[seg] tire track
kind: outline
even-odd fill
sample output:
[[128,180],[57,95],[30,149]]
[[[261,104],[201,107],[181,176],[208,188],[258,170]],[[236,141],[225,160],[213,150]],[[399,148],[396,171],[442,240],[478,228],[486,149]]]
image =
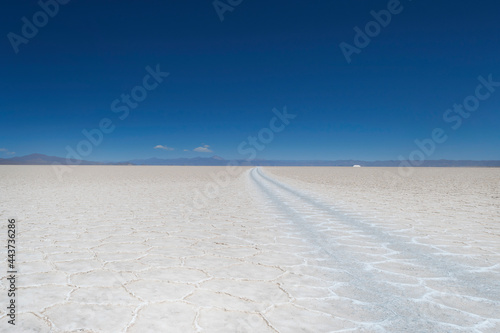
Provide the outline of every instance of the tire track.
[[[494,313],[500,309],[498,280],[474,276],[465,266],[438,258],[434,254],[437,250],[422,244],[407,242],[403,237],[394,235],[365,221],[353,217],[272,178],[264,174],[260,168],[255,168],[250,171],[250,178],[257,187],[270,201],[273,205],[289,218],[308,240],[330,258],[331,268],[340,268],[353,278],[349,283],[355,289],[351,292],[353,299],[365,299],[375,308],[384,311],[386,319],[384,323],[373,324],[372,328],[383,327],[398,331],[413,331],[417,328],[421,331],[463,331],[463,326],[478,332],[482,329],[498,325],[500,320]],[[418,279],[418,286],[421,290],[417,297],[409,297],[412,293],[409,286],[400,281],[406,279]],[[444,302],[443,298],[448,295],[457,295],[469,303],[462,307]],[[408,263],[413,264],[415,277],[398,271],[398,267],[403,267]],[[469,311],[468,306],[477,308],[478,304],[491,308],[491,312]],[[374,259],[370,261],[365,258],[371,249],[379,248],[386,252],[381,254],[368,254]],[[437,290],[427,287],[428,283],[437,283],[447,290]],[[379,263],[390,264],[397,268],[377,268]],[[398,260],[391,258],[395,254],[403,258]],[[362,255],[358,255],[358,248],[362,249]],[[451,315],[464,318],[447,318]],[[374,246],[363,246],[363,242]]]

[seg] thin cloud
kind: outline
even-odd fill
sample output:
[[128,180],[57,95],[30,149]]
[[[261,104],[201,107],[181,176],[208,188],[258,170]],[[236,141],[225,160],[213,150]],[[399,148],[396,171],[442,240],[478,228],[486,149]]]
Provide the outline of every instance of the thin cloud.
[[198,147],[192,150],[196,152],[209,153],[214,152],[210,149],[208,148],[211,146],[207,145],[203,145],[203,146]]
[[153,148],[155,149],[160,149],[170,151],[174,150],[174,148],[166,146],[160,145],[158,145]]
[[0,148],[0,152],[3,152],[8,155],[13,155],[17,153],[13,152],[12,152],[5,148]]

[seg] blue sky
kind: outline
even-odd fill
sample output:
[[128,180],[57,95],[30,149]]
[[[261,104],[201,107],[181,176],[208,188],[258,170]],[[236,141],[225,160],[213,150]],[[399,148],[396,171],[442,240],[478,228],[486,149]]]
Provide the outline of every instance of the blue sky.
[[[500,49],[500,4],[494,1],[470,2],[413,0],[401,1],[389,24],[372,37],[370,43],[352,56],[349,64],[338,44],[344,42],[354,46],[355,26],[364,31],[367,23],[375,19],[369,12],[387,10],[389,1],[244,1],[224,13],[221,21],[211,1],[71,1],[59,6],[58,12],[40,27],[37,34],[15,48],[7,36],[11,32],[22,37],[23,16],[33,24],[33,16],[42,9],[37,1],[9,1],[2,10],[0,26],[2,32],[0,78],[0,158],[34,153],[66,157],[68,146],[75,150],[85,137],[81,130],[98,129],[101,120],[108,117],[115,129],[110,133],[105,133],[85,159],[99,161],[118,161],[152,157],[169,158],[219,155],[225,158],[241,158],[238,146],[267,127],[274,116],[273,108],[297,115],[256,157],[267,159],[348,159],[385,160],[406,157],[417,148],[415,141],[431,138],[433,129],[442,128],[448,137],[426,159],[500,159],[500,86],[456,129],[442,118],[446,111],[475,93],[479,76],[500,81],[499,59]],[[123,120],[111,107],[112,102],[143,84],[147,66],[154,68],[170,73]],[[174,149],[155,149],[159,145]]]

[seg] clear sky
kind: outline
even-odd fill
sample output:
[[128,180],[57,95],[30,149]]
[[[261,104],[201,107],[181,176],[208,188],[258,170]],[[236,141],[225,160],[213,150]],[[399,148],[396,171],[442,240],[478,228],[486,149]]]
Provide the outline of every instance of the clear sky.
[[[434,128],[441,128],[447,136],[447,141],[437,143],[429,159],[500,159],[500,87],[490,84],[479,89],[481,100],[476,97],[479,76],[500,83],[500,3],[496,1],[435,1],[427,0],[375,1],[280,0],[274,1],[222,0],[217,3],[219,14],[211,0],[155,0],[147,1],[61,0],[56,11],[53,0],[41,0],[52,16],[38,13],[43,9],[37,1],[17,0],[4,3],[1,11],[0,30],[3,35],[0,45],[0,158],[34,153],[66,157],[68,146],[75,150],[86,138],[81,130],[98,129],[102,119],[109,119],[114,130],[97,137],[85,159],[97,161],[119,161],[150,157],[169,158],[219,155],[225,158],[242,158],[237,147],[250,136],[267,135],[274,109],[296,115],[283,130],[273,134],[273,140],[267,140],[256,158],[275,159],[347,159],[386,160],[409,156],[417,147],[415,140],[431,139]],[[474,111],[461,114],[451,109],[465,100]],[[366,35],[367,24],[371,37],[355,39],[357,26]],[[122,98],[133,93],[140,101],[129,100],[129,107]],[[149,73],[158,69],[163,73],[156,82]],[[351,51],[349,64],[344,54],[347,43]],[[380,23],[369,24],[381,10]],[[39,25],[37,34],[29,29],[34,21]]]

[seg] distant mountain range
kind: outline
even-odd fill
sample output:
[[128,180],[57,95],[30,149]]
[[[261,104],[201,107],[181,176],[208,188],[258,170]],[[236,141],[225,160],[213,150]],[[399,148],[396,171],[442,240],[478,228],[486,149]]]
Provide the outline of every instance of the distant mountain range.
[[102,165],[106,163],[103,163],[90,161],[78,160],[72,160],[73,163],[68,163],[68,161],[64,158],[52,156],[48,156],[43,154],[31,154],[25,156],[8,158],[6,159],[0,158],[0,164],[5,165],[43,165],[62,164],[66,165],[70,164],[87,165]]
[[139,165],[182,165],[217,166],[226,165],[228,161],[218,156],[211,156],[213,157],[205,158],[201,157],[189,158],[164,159],[155,158],[143,159],[139,159],[133,160],[126,162],[126,164]]
[[[0,165],[50,165],[54,164],[67,165],[163,165],[180,166],[184,165],[189,166],[222,166],[227,165],[229,161],[219,156],[187,158],[165,159],[154,158],[130,160],[130,161],[106,163],[82,160],[68,160],[64,158],[39,154],[32,154],[21,157],[0,158]],[[372,167],[392,167],[399,166],[401,162],[397,160],[375,161],[349,160],[337,160],[333,161],[323,160],[269,160],[258,159],[250,161],[242,160],[237,160],[239,165],[258,166],[351,166],[356,165]],[[429,160],[423,162],[422,166],[427,167],[500,167],[500,160],[484,160],[480,161],[468,160]]]

